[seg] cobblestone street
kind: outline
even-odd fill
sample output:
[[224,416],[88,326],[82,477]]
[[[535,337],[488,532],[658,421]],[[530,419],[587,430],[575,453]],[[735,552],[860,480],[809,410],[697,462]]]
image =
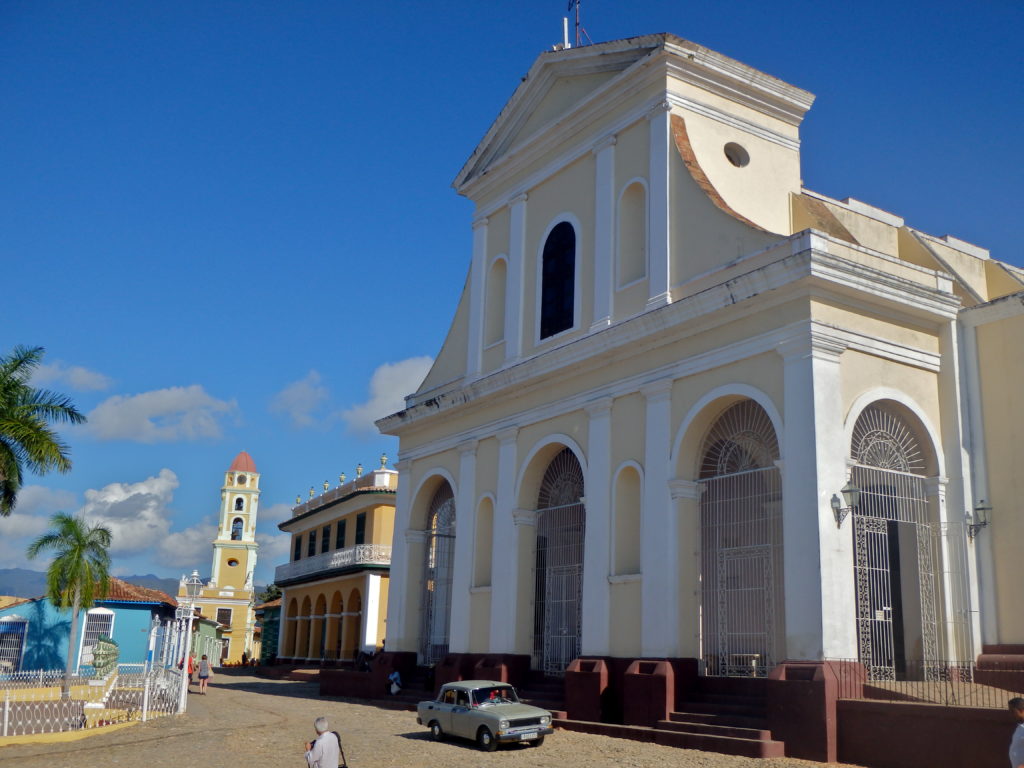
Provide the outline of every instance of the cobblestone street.
[[113,765],[170,768],[201,765],[205,768],[297,768],[304,765],[301,745],[313,735],[312,720],[323,714],[341,734],[350,768],[438,768],[442,766],[513,766],[527,768],[582,766],[589,768],[663,768],[667,766],[691,766],[698,768],[807,768],[821,764],[789,759],[752,760],[557,730],[540,748],[512,747],[487,755],[467,742],[433,743],[412,712],[390,710],[317,695],[317,684],[224,675],[215,676],[207,696],[191,693],[186,717],[167,717],[71,742],[14,745],[0,748],[0,763],[26,768],[108,768]]

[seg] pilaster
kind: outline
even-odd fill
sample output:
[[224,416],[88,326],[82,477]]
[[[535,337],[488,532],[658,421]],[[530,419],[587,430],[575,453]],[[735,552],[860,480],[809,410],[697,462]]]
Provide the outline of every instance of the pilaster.
[[582,598],[581,652],[586,655],[607,655],[610,647],[610,618],[609,609],[611,596],[608,579],[611,554],[611,521],[610,508],[611,486],[611,432],[612,398],[605,397],[591,403],[585,408],[589,416],[587,457],[587,475],[585,479],[586,513]]
[[615,136],[607,136],[596,145],[593,151],[596,157],[595,168],[594,296],[592,331],[600,330],[611,324],[614,289],[614,277],[613,260],[615,236]]
[[459,446],[459,463],[458,496],[456,500],[456,529],[449,637],[449,650],[454,653],[468,652],[470,643],[470,588],[472,577],[476,516],[475,501],[477,441],[473,440]]
[[651,658],[668,657],[677,654],[678,580],[676,566],[677,527],[668,489],[671,416],[672,379],[662,379],[645,385],[640,389],[646,400],[644,459],[644,489],[641,513],[641,550],[642,572],[641,597],[641,646],[643,656]]
[[649,292],[647,304],[648,310],[671,303],[670,287],[671,283],[670,267],[671,263],[670,240],[671,213],[670,198],[671,105],[667,100],[658,104],[647,116],[649,123],[649,175],[650,191],[649,208],[650,238],[648,258]]
[[515,477],[517,469],[517,441],[518,429],[513,427],[497,432],[499,444],[497,489],[493,525],[492,558],[493,574],[490,637],[491,653],[514,653],[516,612],[518,596],[519,571],[523,566],[520,562],[519,531],[514,523],[514,513],[517,507],[515,495]]
[[523,333],[523,302],[527,195],[523,193],[510,199],[510,223],[505,316],[505,339],[506,361],[510,362],[518,359],[522,355]]
[[487,272],[487,244],[488,218],[480,218],[473,222],[473,249],[470,273],[470,287],[469,296],[470,314],[468,332],[467,361],[467,376],[472,379],[479,375],[481,368],[481,362],[484,318],[484,306]]
[[[387,633],[388,647],[392,650],[415,650],[415,638],[410,638],[406,632],[406,610],[409,603],[415,604],[415,599],[408,596],[409,591],[417,588],[416,580],[411,577],[409,571],[410,548],[407,534],[393,536],[392,549],[392,559],[389,574],[389,590],[387,614]],[[409,486],[411,463],[405,460],[400,460],[394,466],[398,471],[394,528],[396,532],[407,532],[410,522],[411,502]]]

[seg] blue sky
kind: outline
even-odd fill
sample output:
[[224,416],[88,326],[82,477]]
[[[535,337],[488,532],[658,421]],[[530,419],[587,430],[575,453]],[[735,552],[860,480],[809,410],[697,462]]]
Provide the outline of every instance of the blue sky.
[[[209,571],[210,529],[224,472],[238,450],[249,450],[262,473],[261,558],[256,580],[265,582],[288,554],[276,527],[297,495],[398,447],[369,426],[413,389],[443,340],[469,265],[471,204],[452,192],[450,182],[538,54],[560,40],[564,0],[505,2],[60,2],[8,0],[0,8],[0,285],[0,351],[19,343],[47,348],[41,384],[70,394],[91,417],[89,427],[64,430],[73,451],[73,472],[29,479],[16,516],[0,522],[0,564],[24,567],[23,549],[54,510],[81,511],[115,527],[117,573]],[[851,196],[898,214],[926,233],[955,236],[991,249],[994,257],[1024,266],[1020,245],[1024,68],[1017,41],[1024,19],[1020,2],[696,3],[583,1],[584,25],[594,42],[667,31],[714,49],[817,94],[802,130],[804,185],[835,198]]]

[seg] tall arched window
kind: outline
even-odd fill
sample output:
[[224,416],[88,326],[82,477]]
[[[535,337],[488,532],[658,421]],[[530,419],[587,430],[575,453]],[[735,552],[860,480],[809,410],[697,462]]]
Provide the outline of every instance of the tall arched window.
[[646,276],[647,239],[646,189],[639,180],[628,185],[623,192],[619,202],[617,256],[618,287],[623,287]]
[[238,497],[235,501],[235,505],[234,507],[235,511],[242,511],[244,506],[244,501],[242,497]]
[[554,457],[543,476],[538,497],[535,585],[534,653],[539,668],[548,674],[561,675],[570,662],[580,655],[581,604],[585,524],[584,483],[582,468],[572,451],[566,447]]
[[613,515],[614,523],[613,556],[613,575],[639,574],[641,570],[640,553],[640,527],[641,481],[639,472],[632,465],[623,468],[616,478],[615,486]]
[[[243,521],[240,517],[234,519],[232,523],[231,536],[231,540],[242,540]],[[310,536],[315,540],[315,532],[311,532]]]
[[545,242],[542,257],[541,313],[540,322],[540,338],[544,339],[571,328],[574,323],[576,236],[573,226],[567,222],[561,222],[552,229]]
[[724,410],[703,441],[700,477],[703,488],[700,503],[702,547],[702,628],[705,665],[710,675],[763,676],[776,665],[784,636],[781,482],[776,463],[779,457],[777,435],[765,410],[753,400],[743,400]]
[[448,483],[444,482],[435,493],[428,508],[423,585],[421,644],[422,663],[429,665],[440,661],[448,652],[449,632],[454,556],[455,530],[455,504],[453,491]]
[[507,269],[505,259],[499,258],[494,261],[488,274],[486,290],[484,345],[488,346],[502,341],[504,337],[504,322],[505,314]]

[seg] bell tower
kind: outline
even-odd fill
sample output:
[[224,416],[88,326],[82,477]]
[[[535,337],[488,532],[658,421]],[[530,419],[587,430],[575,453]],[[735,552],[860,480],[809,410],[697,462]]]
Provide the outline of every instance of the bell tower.
[[[221,646],[220,661],[233,663],[241,660],[244,651],[251,659],[254,655],[254,592],[253,577],[257,559],[256,525],[260,492],[259,485],[260,475],[251,456],[243,450],[234,459],[225,475],[221,491],[221,504],[216,537],[212,543],[213,553],[211,576],[194,602],[203,616],[217,621],[223,642]],[[185,596],[184,576],[178,598]]]
[[225,475],[224,484],[221,489],[221,504],[217,539],[213,543],[213,559],[210,586],[225,590],[229,589],[252,591],[258,544],[254,541],[260,491],[259,486],[260,475],[251,456],[243,450],[236,456]]

